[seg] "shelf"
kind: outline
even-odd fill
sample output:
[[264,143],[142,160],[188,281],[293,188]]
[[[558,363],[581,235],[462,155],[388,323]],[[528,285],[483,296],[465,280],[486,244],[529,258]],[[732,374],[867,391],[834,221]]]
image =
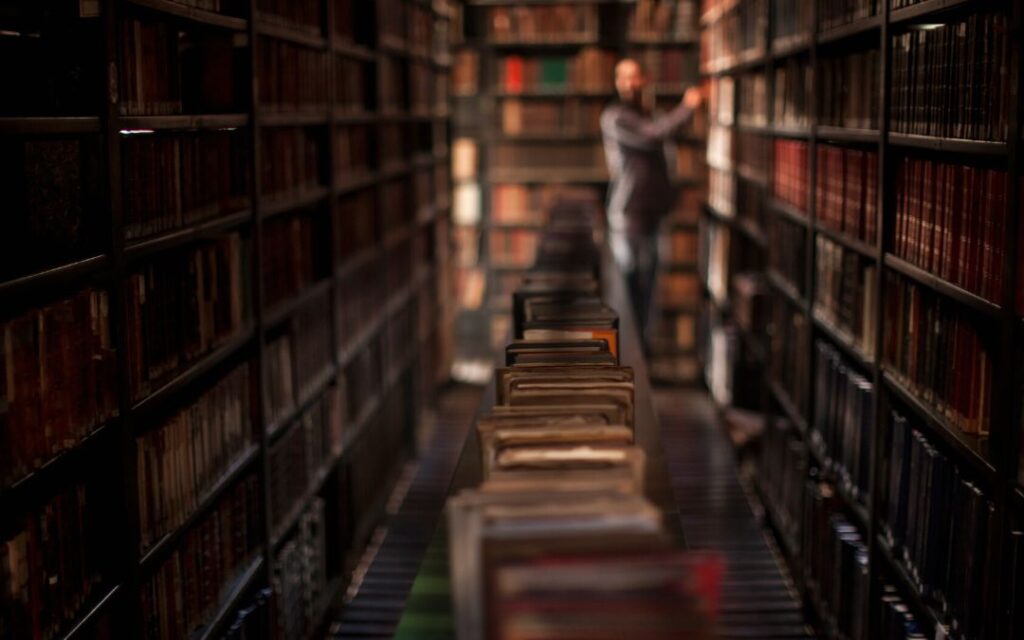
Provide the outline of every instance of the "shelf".
[[487,142],[494,143],[545,143],[554,144],[577,143],[600,143],[604,140],[600,132],[590,133],[583,132],[577,133],[563,131],[543,133],[505,134],[495,135],[487,137]]
[[902,275],[973,310],[989,318],[996,319],[1002,314],[1000,306],[943,279],[902,259],[887,253],[884,258],[885,266]]
[[741,165],[736,168],[735,173],[738,177],[763,189],[767,189],[769,185],[767,177],[762,175],[758,175],[756,171],[745,165]]
[[790,283],[779,273],[773,269],[769,269],[767,275],[769,283],[773,285],[777,291],[783,294],[788,300],[792,304],[797,307],[800,311],[805,312],[808,307],[807,303],[794,285]]
[[782,125],[771,125],[768,129],[769,134],[776,137],[800,140],[809,140],[811,136],[811,132],[809,127],[798,127]]
[[1008,145],[1003,142],[997,142],[935,137],[911,134],[897,133],[889,133],[889,143],[897,147],[914,148],[942,152],[976,155],[1007,156]]
[[205,25],[236,31],[243,31],[247,29],[248,23],[245,19],[187,6],[171,0],[128,0],[129,4]]
[[306,285],[301,291],[291,297],[279,302],[270,309],[264,310],[263,321],[264,328],[271,328],[289,319],[299,309],[328,292],[332,284],[332,280],[329,276],[314,283]]
[[966,461],[976,472],[993,484],[998,480],[996,471],[991,459],[992,455],[990,439],[964,433],[957,427],[949,424],[946,419],[934,408],[925,402],[902,382],[895,373],[886,366],[883,375],[886,388],[921,419],[929,427],[928,431],[936,435],[957,454],[957,459]]
[[156,570],[158,564],[167,558],[178,546],[181,539],[199,520],[208,515],[222,497],[260,456],[259,445],[251,444],[230,463],[213,485],[206,490],[198,500],[196,507],[183,521],[178,527],[164,535],[143,552],[138,564],[142,573],[149,574]]
[[49,268],[39,272],[14,278],[4,282],[0,282],[0,300],[12,298],[19,298],[30,292],[94,275],[108,266],[109,262],[107,255],[99,255],[55,267]]
[[849,128],[829,126],[817,126],[815,133],[818,140],[872,144],[878,144],[880,141],[880,134],[879,130]]
[[877,261],[877,250],[869,244],[840,232],[834,230],[817,222],[814,227],[814,231],[832,241],[873,261]]
[[261,201],[261,220],[265,221],[269,219],[292,211],[297,209],[310,207],[319,204],[327,198],[329,192],[327,187],[319,186],[315,188],[309,188],[295,195],[273,197],[269,199],[264,195]]
[[329,457],[312,478],[304,493],[292,506],[290,510],[272,534],[270,548],[275,554],[287,537],[287,535],[298,523],[310,502],[321,490],[324,483],[334,470],[341,456]]
[[127,242],[124,252],[125,258],[129,263],[157,253],[202,240],[217,236],[250,222],[252,216],[251,211],[245,210],[222,217],[198,223],[186,228],[168,232],[152,237]]
[[261,109],[258,119],[261,126],[269,127],[318,126],[326,125],[330,119],[330,114],[324,109],[319,109],[307,111],[287,112],[266,112]]
[[228,114],[169,115],[161,116],[122,116],[117,119],[117,123],[121,131],[170,130],[215,129],[232,129],[248,126],[249,118],[247,114],[241,113]]
[[380,177],[376,174],[372,172],[366,172],[351,176],[343,180],[336,179],[333,189],[336,196],[343,195],[369,188],[375,185],[380,181]]
[[770,196],[767,200],[768,208],[799,225],[803,226],[807,224],[809,220],[806,214],[787,202],[778,199]]
[[[922,597],[915,582],[901,561],[896,558],[893,550],[887,541],[879,534],[876,538],[876,545],[880,551],[880,555],[888,566],[890,575],[894,578],[898,590],[902,596],[906,598],[915,617],[928,633],[929,637],[936,627],[942,626],[940,616]],[[947,632],[944,637],[949,637]]]
[[119,584],[108,590],[81,616],[76,621],[73,627],[64,634],[57,637],[61,640],[87,640],[95,637],[91,625],[106,608],[112,602],[119,596],[121,588]]
[[378,333],[382,326],[386,316],[382,308],[369,323],[355,335],[348,345],[344,346],[339,350],[338,365],[343,368],[348,364],[350,360],[368,344]]
[[773,40],[770,47],[770,54],[772,58],[776,60],[794,55],[809,49],[811,45],[812,39],[811,35],[807,33],[796,34]]
[[136,415],[147,413],[171,399],[196,380],[209,372],[230,358],[237,352],[248,346],[253,340],[255,336],[254,328],[251,323],[247,326],[238,330],[234,336],[226,340],[218,347],[199,359],[168,382],[132,406],[130,413]]
[[24,505],[33,502],[32,497],[46,490],[58,480],[68,476],[69,470],[80,466],[108,435],[115,431],[114,419],[98,426],[89,434],[79,440],[70,448],[58,453],[39,466],[5,488],[0,488],[0,513],[13,514],[21,512]]
[[613,89],[597,90],[577,90],[566,87],[552,87],[527,90],[516,92],[507,92],[496,88],[491,94],[494,98],[501,99],[523,98],[521,99],[584,98],[606,99],[615,97],[615,93]]
[[816,42],[820,45],[836,43],[847,39],[880,30],[882,23],[882,15],[876,15],[866,18],[860,19],[850,23],[821,32],[816,33]]
[[335,272],[335,277],[341,279],[346,277],[371,261],[378,256],[379,250],[377,246],[371,245],[359,250],[357,253],[347,258],[344,263],[336,267]]
[[384,233],[381,244],[385,252],[392,249],[411,238],[415,230],[414,226],[408,222],[404,222],[398,229],[390,231]]
[[263,573],[264,557],[258,554],[243,571],[230,584],[230,590],[221,603],[217,611],[205,627],[193,633],[189,640],[213,640],[230,620],[231,615],[234,614],[257,579]]
[[376,60],[376,54],[370,49],[361,45],[355,44],[336,37],[332,37],[331,42],[331,48],[334,53],[367,62],[372,62]]
[[328,49],[328,40],[321,35],[313,33],[312,30],[272,23],[257,17],[255,30],[258,35],[269,37],[316,49]]
[[493,169],[489,179],[490,183],[516,183],[539,184],[571,184],[575,183],[602,184],[608,182],[607,172],[594,170],[558,171],[537,169],[507,170]]
[[747,218],[737,218],[732,222],[735,229],[752,242],[762,248],[767,248],[768,244],[767,238],[762,228],[754,221]]
[[826,335],[833,344],[840,348],[848,359],[852,360],[858,364],[862,373],[870,375],[874,368],[874,358],[869,356],[857,346],[852,336],[834,326],[819,309],[815,308],[812,314],[813,322],[818,331]]
[[972,6],[977,4],[977,0],[928,0],[905,8],[892,10],[889,19],[889,25],[896,25],[911,22],[923,17],[929,16],[935,13]]
[[737,121],[732,127],[738,132],[765,136],[772,135],[773,131],[769,125],[765,124],[757,124],[745,123]]
[[0,117],[0,134],[33,135],[62,134],[80,134],[99,133],[101,129],[101,123],[99,117]]
[[627,43],[630,46],[643,47],[676,47],[681,48],[697,46],[700,44],[699,37],[687,38],[676,38],[656,35],[647,37],[641,36],[631,36]]
[[412,165],[406,162],[392,162],[380,168],[379,175],[379,181],[385,181],[397,178],[409,173],[412,171]]
[[790,398],[788,394],[779,384],[777,380],[771,380],[769,387],[771,394],[782,409],[785,415],[799,432],[805,436],[808,432],[808,426],[806,421]]
[[377,121],[378,117],[376,113],[368,111],[356,111],[339,108],[335,108],[332,115],[332,120],[335,124],[344,125],[367,124],[371,124]]

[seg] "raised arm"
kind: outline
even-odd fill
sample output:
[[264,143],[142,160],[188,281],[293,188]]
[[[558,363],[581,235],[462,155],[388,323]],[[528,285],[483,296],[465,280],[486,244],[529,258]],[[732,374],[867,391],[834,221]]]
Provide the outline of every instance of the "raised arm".
[[624,146],[642,150],[658,150],[666,139],[692,118],[694,110],[681,102],[672,111],[649,118],[629,109],[618,109],[606,111],[602,116],[601,121],[602,132],[606,140],[616,142]]

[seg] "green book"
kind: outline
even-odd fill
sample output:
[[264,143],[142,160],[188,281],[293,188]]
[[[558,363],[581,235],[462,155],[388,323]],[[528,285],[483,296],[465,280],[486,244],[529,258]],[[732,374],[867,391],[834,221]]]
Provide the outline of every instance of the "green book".
[[540,59],[541,75],[541,86],[545,88],[565,88],[568,78],[568,59],[564,57],[545,57]]

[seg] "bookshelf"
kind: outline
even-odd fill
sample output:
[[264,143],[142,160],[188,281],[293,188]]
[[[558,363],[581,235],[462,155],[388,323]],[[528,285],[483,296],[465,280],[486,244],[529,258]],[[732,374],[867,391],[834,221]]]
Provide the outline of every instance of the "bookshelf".
[[124,0],[45,4],[15,2],[0,12],[0,49],[9,60],[33,56],[40,63],[4,70],[13,92],[0,101],[0,155],[10,213],[0,264],[4,375],[0,381],[0,500],[3,552],[26,571],[0,570],[5,595],[0,598],[0,635],[53,638],[178,637],[315,637],[340,598],[400,466],[415,449],[436,386],[448,377],[454,312],[450,264],[449,39],[457,7],[446,0],[364,3],[347,0]]
[[[464,39],[455,56],[453,157],[456,197],[454,216],[461,311],[460,331],[487,345],[499,344],[506,334],[508,296],[533,258],[544,203],[557,191],[571,190],[579,198],[604,199],[608,181],[599,122],[600,112],[614,98],[613,67],[620,56],[636,54],[651,69],[650,105],[664,108],[678,101],[686,87],[696,81],[696,2],[546,1],[536,2],[466,2]],[[661,347],[659,359],[651,364],[656,377],[691,378],[696,372],[691,333],[684,326],[687,316],[670,310],[680,306],[696,306],[696,298],[686,298],[696,265],[694,236],[702,175],[699,161],[700,136],[680,137],[671,163],[691,180],[679,181],[680,201],[664,230],[662,253],[666,268],[660,276],[667,297],[652,341]],[[604,220],[595,220],[595,228],[603,228]]]
[[[1012,638],[1024,631],[1019,606],[1023,504],[1021,494],[1020,311],[1020,46],[1021,10],[1017,2],[756,1],[704,3],[701,65],[713,93],[707,162],[711,173],[705,224],[732,228],[731,242],[746,234],[736,222],[747,212],[763,216],[767,240],[763,270],[769,362],[761,374],[765,383],[753,406],[764,413],[765,431],[755,483],[798,584],[825,637],[888,637],[911,614],[923,637]],[[746,357],[742,347],[758,339],[748,323],[725,317],[729,343],[716,345],[729,367]],[[737,306],[736,284],[744,276],[723,260],[730,297],[707,304],[709,311]],[[764,167],[753,168],[738,156],[763,148]],[[743,196],[751,181],[764,191],[763,202]],[[976,57],[969,41],[990,52]]]

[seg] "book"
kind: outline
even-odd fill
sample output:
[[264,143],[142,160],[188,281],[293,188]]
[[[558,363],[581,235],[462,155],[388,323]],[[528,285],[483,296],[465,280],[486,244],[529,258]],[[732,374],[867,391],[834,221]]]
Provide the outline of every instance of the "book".
[[527,6],[487,7],[486,12],[487,37],[490,41],[502,43],[532,43],[559,42],[567,40],[589,40],[597,38],[599,14],[597,5],[581,4],[553,4],[546,6]]
[[987,621],[984,604],[991,597],[989,576],[995,571],[989,546],[989,532],[994,525],[995,507],[984,491],[957,462],[922,430],[910,416],[897,407],[888,414],[886,439],[888,470],[883,516],[883,530],[895,556],[915,582],[915,587],[926,597],[940,603],[952,627],[960,629],[968,637],[984,637]]
[[865,357],[870,359],[874,353],[876,329],[875,308],[876,270],[873,262],[860,254],[845,248],[819,234],[816,238],[815,266],[816,270],[816,286],[814,300],[814,310],[817,318],[825,323]]
[[884,342],[884,358],[896,376],[952,426],[968,434],[987,435],[990,428],[989,417],[993,376],[990,347],[982,321],[954,301],[900,276],[890,274],[885,283],[884,300],[886,335]]
[[140,549],[142,553],[178,528],[200,507],[209,490],[216,486],[242,457],[252,453],[254,444],[252,422],[250,414],[250,369],[247,363],[232,370],[194,400],[136,440],[139,511]]
[[803,226],[779,215],[773,215],[768,218],[767,235],[769,246],[786,247],[786,251],[769,252],[769,266],[785,283],[800,295],[804,294],[806,275],[804,271],[806,256],[807,231]]
[[320,3],[316,0],[257,0],[255,8],[256,18],[263,23],[280,25],[295,30],[314,35],[320,35],[321,9]]
[[860,505],[867,505],[869,492],[871,440],[874,422],[874,388],[870,381],[851,367],[833,346],[818,339],[815,343],[815,396],[812,440],[824,455],[827,464],[836,475],[837,480]]
[[787,401],[797,411],[799,418],[806,419],[805,411],[807,395],[809,391],[809,359],[806,355],[811,346],[809,325],[806,316],[786,299],[776,294],[772,299],[772,313],[774,332],[769,343],[770,356],[777,374],[776,380]]
[[[813,18],[814,3],[797,0],[776,0],[771,3],[773,14],[772,32],[771,34],[773,47],[780,47],[792,42],[802,41],[809,38],[814,30]],[[818,11],[828,11],[829,0],[818,0]],[[824,22],[819,18],[819,24]]]
[[263,198],[267,201],[294,199],[322,189],[326,183],[325,169],[322,165],[325,154],[326,141],[317,128],[311,127],[262,128],[260,134],[261,161],[257,169],[260,173],[260,187]]
[[941,278],[990,301],[1000,302],[1002,294],[1006,250],[1007,208],[1007,174],[1002,170],[934,162],[916,158],[904,158],[899,167],[896,179],[896,218],[893,234],[893,247],[895,255]]
[[[336,179],[342,185],[354,183],[365,180],[372,175],[371,160],[371,131],[364,125],[359,125],[337,125],[334,130],[332,164]],[[397,154],[385,151],[386,148],[393,149],[395,145],[387,146],[392,141],[385,141],[382,133],[380,144],[382,162],[386,163]]]
[[879,49],[869,49],[835,57],[824,57],[818,60],[817,76],[820,80],[817,124],[822,125],[867,130],[879,130],[880,84],[881,61]]
[[595,46],[586,46],[572,56],[537,56],[507,55],[498,57],[496,78],[498,91],[508,94],[520,94],[526,92],[564,92],[601,93],[610,92],[612,88],[613,69],[616,59],[613,52],[601,49]]
[[[774,126],[800,130],[809,129],[812,116],[811,103],[814,69],[807,57],[790,57],[774,68],[774,99],[772,111],[772,122]],[[779,140],[776,144],[786,142]]]
[[667,0],[640,0],[631,13],[628,26],[629,39],[635,42],[652,41],[688,41],[697,39],[698,1],[692,0],[674,2]]
[[784,538],[794,544],[801,539],[804,520],[805,483],[810,463],[810,457],[806,443],[800,436],[793,424],[784,418],[776,418],[765,422],[764,430],[760,440],[761,448],[757,466],[757,479],[767,507],[771,510]]
[[356,193],[339,197],[334,212],[334,242],[336,267],[347,265],[357,256],[366,255],[374,246],[377,239],[375,195],[372,191],[363,190]]
[[118,414],[116,391],[117,358],[111,339],[109,297],[106,291],[86,288],[72,296],[35,309],[28,310],[0,322],[0,472],[0,487],[8,487],[61,453],[74,447],[103,424]]
[[818,4],[818,28],[823,31],[833,29],[878,15],[881,9],[879,0],[820,0]]
[[891,131],[900,133],[949,138],[1000,141],[1007,140],[1010,114],[1010,76],[1008,72],[1009,39],[1008,18],[1005,13],[981,10],[926,30],[915,30],[894,34],[892,45],[892,83],[895,88],[891,108]]
[[260,486],[257,475],[249,475],[242,478],[223,495],[212,510],[193,524],[179,541],[170,555],[143,578],[140,594],[140,612],[143,638],[166,640],[188,636],[209,622],[219,603],[222,590],[240,575],[261,550],[264,537]]
[[125,281],[127,362],[131,398],[141,400],[242,330],[249,315],[248,263],[249,257],[248,241],[236,231],[222,237],[158,256],[129,273]]
[[815,207],[816,220],[831,230],[869,245],[877,245],[878,213],[878,152],[822,144],[818,146],[816,154]]
[[772,196],[791,206],[806,216],[809,194],[809,161],[808,144],[804,142],[780,139],[775,139],[773,154]]
[[266,222],[264,228],[261,267],[264,307],[269,310],[290,299],[325,276],[330,271],[326,263],[326,248],[324,240],[327,232],[325,221],[314,212],[304,212],[291,216],[276,217]]

